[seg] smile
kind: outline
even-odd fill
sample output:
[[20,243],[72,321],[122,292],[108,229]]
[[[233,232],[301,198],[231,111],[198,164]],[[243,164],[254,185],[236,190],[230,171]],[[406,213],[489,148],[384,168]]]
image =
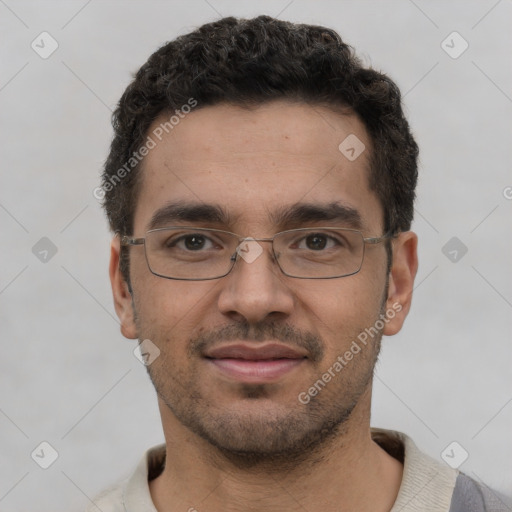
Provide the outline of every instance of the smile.
[[209,362],[217,368],[224,374],[234,379],[254,383],[260,382],[260,383],[272,381],[279,379],[304,362],[306,358],[296,359],[286,359],[252,360],[227,358],[225,359],[210,359]]
[[206,355],[206,361],[224,375],[239,381],[251,383],[262,383],[276,381],[302,364],[307,358],[305,354],[299,350],[281,344],[272,343],[264,345],[235,344],[217,347],[209,351]]

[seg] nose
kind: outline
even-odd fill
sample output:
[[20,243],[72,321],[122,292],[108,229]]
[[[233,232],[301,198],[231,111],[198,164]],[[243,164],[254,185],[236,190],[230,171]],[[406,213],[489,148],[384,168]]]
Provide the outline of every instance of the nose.
[[255,324],[271,317],[275,320],[291,315],[294,305],[294,295],[287,282],[288,278],[283,274],[275,261],[271,243],[263,242],[248,238],[241,242],[237,249],[237,261],[230,274],[223,278],[223,286],[218,298],[218,305],[220,312],[234,320],[238,320],[242,317],[251,324]]

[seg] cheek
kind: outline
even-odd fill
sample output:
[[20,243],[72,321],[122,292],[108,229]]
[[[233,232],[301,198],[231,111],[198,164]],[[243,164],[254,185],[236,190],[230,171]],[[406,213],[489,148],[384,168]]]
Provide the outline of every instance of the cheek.
[[207,282],[190,282],[164,279],[151,274],[141,278],[139,282],[135,281],[134,286],[135,307],[140,336],[153,337],[163,343],[167,340],[189,339],[200,326],[201,320],[206,314],[206,309],[211,308],[212,285]]
[[380,310],[383,298],[385,281],[384,277],[368,276],[361,273],[339,279],[317,281],[314,287],[309,287],[307,295],[302,294],[309,305],[323,317],[328,317],[334,323],[360,319],[366,316],[371,317]]
[[338,280],[327,280],[312,289],[308,290],[307,298],[302,301],[302,306],[306,311],[306,317],[310,317],[314,327],[324,340],[327,350],[334,349],[340,351],[350,338],[351,339],[355,337],[366,328],[372,326],[380,315],[384,293],[385,280],[369,279],[359,274]]

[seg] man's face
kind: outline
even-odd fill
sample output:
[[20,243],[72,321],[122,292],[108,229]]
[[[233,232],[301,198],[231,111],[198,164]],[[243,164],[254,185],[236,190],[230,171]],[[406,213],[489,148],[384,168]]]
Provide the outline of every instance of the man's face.
[[[273,260],[270,243],[262,242],[263,253],[250,263],[240,258],[229,275],[216,280],[198,281],[169,280],[153,275],[146,264],[143,246],[130,248],[130,271],[135,315],[126,297],[121,321],[125,336],[151,340],[161,352],[148,369],[158,394],[164,421],[182,425],[225,452],[243,452],[263,456],[304,452],[342,425],[362,397],[368,398],[374,364],[378,354],[380,335],[374,336],[330,381],[306,404],[298,399],[344,354],[362,331],[373,326],[392,301],[387,292],[386,251],[384,244],[367,245],[361,271],[353,276],[331,279],[298,279],[285,276]],[[224,105],[206,107],[188,114],[145,158],[132,236],[144,237],[154,213],[171,204],[220,206],[229,218],[163,219],[158,227],[189,226],[221,229],[254,238],[272,237],[276,232],[294,228],[328,226],[354,228],[354,218],[292,218],[277,224],[276,215],[301,203],[323,210],[334,204],[356,211],[364,237],[375,237],[383,235],[383,209],[368,185],[368,162],[371,143],[362,123],[356,117],[298,103],[273,102],[250,110]],[[223,357],[218,349],[242,344],[242,353],[273,344],[281,344],[296,351],[296,359],[285,361],[236,361],[239,356]],[[366,150],[352,162],[337,147],[351,133],[366,145]],[[399,315],[385,327],[391,335],[399,329],[403,319]],[[155,122],[150,133],[165,117]]]

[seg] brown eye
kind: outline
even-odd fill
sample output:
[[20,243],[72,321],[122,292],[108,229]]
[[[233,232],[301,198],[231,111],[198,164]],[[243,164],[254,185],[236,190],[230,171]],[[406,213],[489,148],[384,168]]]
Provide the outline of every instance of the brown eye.
[[327,244],[327,238],[325,235],[319,234],[313,234],[306,237],[306,245],[308,249],[315,250],[321,250],[325,248]]
[[184,246],[189,250],[198,250],[203,249],[206,243],[206,239],[204,236],[198,235],[189,235],[191,236],[184,237],[183,242],[184,240]]
[[199,233],[189,233],[176,236],[174,236],[168,239],[165,243],[165,247],[169,249],[178,249],[193,252],[198,252],[204,250],[212,249],[214,245],[213,241],[209,238]]

